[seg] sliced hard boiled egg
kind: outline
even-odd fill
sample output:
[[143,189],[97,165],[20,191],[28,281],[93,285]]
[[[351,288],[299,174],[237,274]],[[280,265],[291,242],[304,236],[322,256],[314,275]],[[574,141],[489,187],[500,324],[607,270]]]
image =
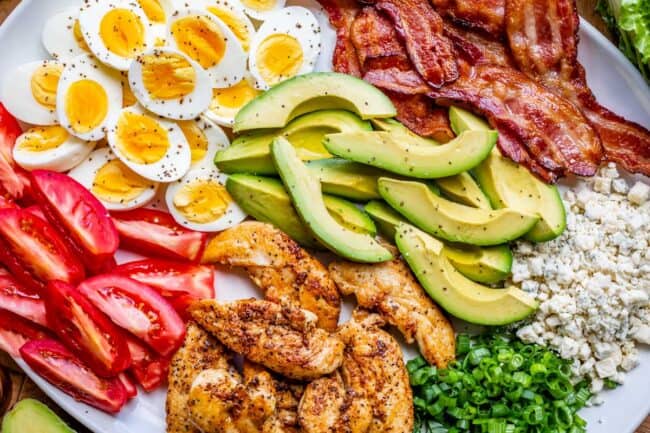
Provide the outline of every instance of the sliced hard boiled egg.
[[36,125],[52,125],[57,123],[56,107],[57,101],[57,90],[64,67],[62,63],[52,60],[30,62],[20,66],[7,75],[2,92],[2,100],[7,109],[17,118],[24,122]]
[[265,21],[275,12],[284,8],[287,0],[240,0],[245,12],[252,18],[259,21]]
[[329,72],[333,70],[333,66],[332,61],[337,40],[336,32],[330,24],[328,13],[317,0],[291,0],[291,6],[301,6],[310,10],[316,18],[321,28],[321,51],[315,66],[315,71],[320,72]]
[[198,117],[197,119],[177,122],[190,146],[191,154],[191,169],[202,167],[210,169],[214,167],[214,159],[217,152],[226,148],[231,144],[225,132],[221,128],[210,121],[202,117]]
[[58,125],[32,127],[17,138],[13,151],[13,158],[19,165],[28,170],[45,169],[61,172],[68,171],[83,161],[95,147],[95,142],[82,140],[69,134],[65,129]]
[[158,184],[142,177],[131,170],[117,158],[109,148],[104,147],[96,150],[90,154],[88,158],[67,174],[73,178],[93,193],[108,210],[124,211],[144,206],[151,202],[155,197],[158,189]]
[[83,37],[78,19],[80,9],[77,6],[51,16],[45,24],[42,33],[42,43],[47,52],[53,57],[60,60],[70,59],[84,53],[91,53]]
[[56,111],[59,122],[69,133],[84,140],[99,140],[105,136],[109,125],[117,115],[122,106],[122,90],[119,74],[106,68],[89,55],[81,55],[71,60],[64,69],[58,84],[56,103]]
[[160,47],[166,45],[167,23],[174,11],[174,8],[171,0],[136,0],[150,22],[150,30],[153,34],[154,46]]
[[210,78],[205,70],[197,63],[178,51],[167,48],[156,48],[141,55],[131,65],[128,76],[131,89],[139,102],[150,111],[164,117],[178,120],[195,118],[208,108],[210,104],[212,87]]
[[246,77],[238,83],[230,87],[212,90],[212,100],[208,109],[204,114],[210,120],[220,125],[228,127],[232,127],[234,123],[234,119],[240,109],[253,99],[259,95],[261,91],[255,88],[255,80],[247,73]]
[[321,29],[313,13],[304,7],[293,6],[282,9],[269,16],[259,29],[252,43],[249,58],[249,65],[250,71],[256,81],[256,87],[265,90],[280,82],[295,76],[311,72],[315,69],[315,65],[321,51]]
[[122,106],[123,108],[128,107],[135,105],[138,101],[135,96],[133,92],[129,83],[128,74],[127,72],[121,72],[121,76],[122,98],[123,99]]
[[99,61],[113,68],[124,71],[128,69],[134,59],[154,44],[155,36],[148,18],[140,5],[121,0],[114,2],[91,0],[82,9],[79,15],[79,21],[83,36],[89,48]]
[[246,55],[240,43],[230,28],[214,15],[208,11],[196,9],[187,9],[175,13],[169,24],[169,39],[170,45],[188,56],[208,72],[211,78],[212,86],[216,88],[228,87],[238,82],[243,78],[246,68]]
[[127,166],[142,177],[158,182],[171,182],[179,179],[186,174],[191,164],[191,152],[190,147],[180,127],[175,123],[164,119],[154,114],[146,112],[142,107],[136,105],[122,109],[108,132],[108,142],[115,155]]
[[194,0],[191,4],[193,8],[206,10],[214,15],[230,28],[240,43],[244,51],[248,52],[253,38],[255,34],[255,28],[251,20],[246,14],[242,5],[236,0]]

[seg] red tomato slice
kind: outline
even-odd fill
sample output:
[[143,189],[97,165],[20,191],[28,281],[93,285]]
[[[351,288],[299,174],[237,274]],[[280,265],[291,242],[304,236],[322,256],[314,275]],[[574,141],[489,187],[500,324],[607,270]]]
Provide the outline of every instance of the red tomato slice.
[[43,283],[35,278],[30,271],[23,266],[15,255],[10,250],[8,245],[3,241],[0,235],[0,265],[4,265],[9,270],[16,280],[20,282],[25,287],[35,292],[40,293],[45,287]]
[[15,142],[18,136],[22,134],[22,130],[16,119],[0,103],[0,185],[5,192],[14,199],[20,199],[29,194],[29,179],[25,170],[18,166],[13,159],[13,150]]
[[16,357],[20,356],[19,350],[27,341],[51,338],[52,335],[45,329],[28,320],[16,315],[12,312],[0,309],[0,349],[6,352],[10,355]]
[[156,210],[142,208],[124,212],[113,212],[112,216],[120,236],[122,247],[141,254],[177,260],[188,260],[194,262],[199,260],[206,246],[208,235],[187,229],[177,224],[169,213]]
[[128,369],[131,363],[126,337],[122,331],[114,325],[108,317],[98,309],[77,289],[65,283],[58,281],[48,283],[45,297],[48,323],[61,340],[97,374],[102,377],[112,377]]
[[124,387],[127,396],[127,400],[131,400],[132,398],[136,397],[138,393],[137,389],[136,384],[127,373],[122,373],[117,376],[117,379],[121,382]]
[[139,338],[161,355],[165,356],[175,352],[182,343],[185,335],[185,326],[182,319],[169,303],[159,294],[149,286],[124,276],[113,274],[105,274],[88,279],[79,286],[79,291],[83,294],[98,308],[111,318],[115,324],[127,330]]
[[[27,270],[36,278],[42,281],[60,280],[71,284],[75,284],[84,279],[84,268],[55,229],[46,221],[25,210],[19,209],[0,209],[0,235],[9,251],[18,261]],[[14,273],[14,264],[4,263],[9,270]]]
[[27,364],[38,374],[52,384],[78,401],[82,402],[109,413],[118,413],[127,401],[127,393],[123,385],[118,378],[102,378],[98,376],[61,343],[55,340],[48,339],[28,342],[20,349],[20,353]]
[[11,209],[17,209],[20,207],[14,203],[11,199],[4,196],[3,196],[0,191],[0,209],[10,208]]
[[40,297],[37,293],[26,289],[21,285],[4,269],[0,269],[0,309],[8,310],[20,316],[38,324],[46,327],[47,325],[45,302]]
[[140,343],[137,339],[131,337],[127,340],[132,360],[132,365],[130,370],[139,384],[145,391],[150,392],[156,389],[166,382],[169,368],[170,361],[170,357],[162,357]]
[[38,217],[46,221],[47,221],[47,218],[43,211],[43,209],[39,206],[37,205],[33,205],[26,208],[25,209],[25,210]]
[[119,245],[119,236],[114,224],[104,206],[83,186],[67,175],[45,170],[36,170],[31,173],[33,190],[36,198],[41,205],[46,216],[62,233],[66,234],[88,269],[94,273],[100,272],[107,269],[106,263],[114,264],[113,257]]

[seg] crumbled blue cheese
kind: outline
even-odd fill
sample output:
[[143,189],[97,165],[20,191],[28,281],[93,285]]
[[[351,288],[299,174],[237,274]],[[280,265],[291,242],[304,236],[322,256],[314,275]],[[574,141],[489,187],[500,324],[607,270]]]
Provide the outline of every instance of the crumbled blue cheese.
[[[634,343],[650,344],[650,200],[650,186],[640,182],[631,187],[619,174],[615,166],[611,164],[599,171],[598,175],[565,192],[564,198],[567,209],[567,230],[561,237],[553,241],[541,244],[519,243],[514,247],[514,260],[511,279],[513,283],[535,296],[540,303],[540,308],[532,321],[518,330],[518,335],[522,340],[552,347],[564,358],[572,360],[575,374],[592,378],[592,392],[597,393],[602,390],[605,378],[622,384],[626,373],[638,364],[638,353]],[[598,396],[591,403],[598,403],[603,400]]]

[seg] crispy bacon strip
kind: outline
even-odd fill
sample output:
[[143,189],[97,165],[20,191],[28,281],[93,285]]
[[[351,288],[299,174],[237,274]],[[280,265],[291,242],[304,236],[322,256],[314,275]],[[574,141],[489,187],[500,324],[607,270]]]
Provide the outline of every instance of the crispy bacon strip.
[[337,41],[333,58],[334,71],[360,77],[361,71],[357,56],[350,38],[350,28],[360,8],[356,0],[318,0],[321,5],[327,12],[329,16],[330,22],[337,32]]
[[650,175],[650,131],[642,126],[627,120],[599,104],[587,84],[584,69],[577,60],[577,53],[579,18],[573,0],[506,0],[506,31],[511,50],[519,68],[530,76],[538,80],[548,88],[570,100],[580,108],[600,137],[605,151],[605,158],[615,162],[630,171]]
[[464,60],[473,65],[481,63],[516,68],[515,63],[506,46],[502,42],[486,37],[479,33],[461,27],[445,21],[444,28],[444,33],[452,42],[456,51]]
[[454,134],[449,123],[448,109],[436,106],[430,98],[424,95],[405,95],[392,92],[386,92],[396,107],[398,114],[397,119],[412,131],[421,136],[429,137],[441,142],[447,142],[453,138]]
[[409,56],[415,68],[429,85],[437,88],[456,80],[458,76],[458,71],[451,43],[443,34],[443,24],[442,19],[433,9],[430,4],[423,0],[364,0],[368,3],[373,3],[377,9],[384,12],[389,16],[406,47]]
[[443,17],[447,18],[457,24],[470,29],[479,30],[490,35],[496,39],[502,38],[503,30],[505,0],[430,0],[434,7]]

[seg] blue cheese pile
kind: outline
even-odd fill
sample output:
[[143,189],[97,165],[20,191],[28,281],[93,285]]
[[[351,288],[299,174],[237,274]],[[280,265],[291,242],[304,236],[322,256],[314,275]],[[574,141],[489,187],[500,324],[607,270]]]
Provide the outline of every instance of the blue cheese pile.
[[[600,170],[597,176],[566,192],[564,198],[567,209],[567,230],[560,238],[543,244],[520,243],[515,247],[512,282],[536,297],[540,303],[539,311],[531,322],[519,329],[518,336],[524,341],[548,346],[556,350],[563,358],[573,360],[574,374],[591,378],[594,394],[601,392],[606,379],[623,384],[626,373],[638,364],[636,343],[650,344],[650,187],[640,181],[631,186],[622,178],[614,165],[610,164]],[[603,401],[597,395],[591,403],[597,404]]]

